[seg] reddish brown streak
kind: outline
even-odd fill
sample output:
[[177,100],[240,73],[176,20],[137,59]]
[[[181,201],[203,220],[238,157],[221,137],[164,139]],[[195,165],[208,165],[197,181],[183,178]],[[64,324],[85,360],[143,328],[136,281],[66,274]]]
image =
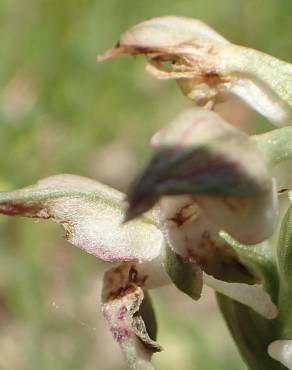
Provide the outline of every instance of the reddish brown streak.
[[278,194],[282,194],[288,192],[288,189],[284,188],[282,190],[281,188],[278,192]]
[[3,214],[10,216],[19,215],[23,215],[31,217],[37,217],[39,211],[41,211],[41,207],[33,206],[28,206],[21,204],[1,203],[0,206],[0,213]]
[[168,221],[172,221],[173,222],[179,227],[180,227],[187,221],[192,218],[193,214],[186,215],[188,216],[183,215],[183,211],[190,207],[193,204],[187,204],[178,211],[173,217],[169,218],[167,218]]

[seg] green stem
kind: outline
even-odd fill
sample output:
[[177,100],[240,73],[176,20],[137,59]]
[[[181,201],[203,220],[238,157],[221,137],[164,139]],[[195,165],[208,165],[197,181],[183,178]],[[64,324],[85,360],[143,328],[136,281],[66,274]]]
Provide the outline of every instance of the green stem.
[[281,320],[266,320],[247,307],[236,302],[224,296],[217,294],[217,299],[220,309],[244,361],[248,366],[249,370],[287,370],[284,366],[272,359],[267,352],[268,345],[275,340],[279,339],[279,333],[281,325]]

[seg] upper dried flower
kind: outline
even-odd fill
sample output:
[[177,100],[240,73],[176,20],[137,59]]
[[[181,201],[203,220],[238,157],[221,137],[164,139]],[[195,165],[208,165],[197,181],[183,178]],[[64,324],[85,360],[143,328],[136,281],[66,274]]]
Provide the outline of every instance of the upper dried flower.
[[122,34],[116,46],[108,51],[102,56],[98,57],[99,62],[123,55],[136,55],[143,54],[150,60],[146,70],[156,77],[162,79],[173,79],[177,80],[184,94],[194,101],[199,105],[214,104],[228,98],[231,93],[240,97],[253,108],[278,125],[291,124],[292,90],[292,66],[286,63],[261,52],[232,44],[202,22],[188,18],[167,16],[151,19],[138,24]]

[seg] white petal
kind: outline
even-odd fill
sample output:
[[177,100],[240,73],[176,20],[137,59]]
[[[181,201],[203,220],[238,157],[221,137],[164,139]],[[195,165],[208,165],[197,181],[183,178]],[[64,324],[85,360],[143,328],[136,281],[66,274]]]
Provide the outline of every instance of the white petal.
[[211,276],[204,274],[204,283],[212,288],[219,293],[223,294],[230,298],[251,308],[256,312],[268,319],[275,319],[278,314],[278,310],[276,306],[272,301],[268,293],[264,291],[262,287],[258,285],[252,285],[237,283],[227,283],[216,279]]
[[292,340],[276,340],[269,345],[268,350],[269,355],[274,359],[278,361],[288,368],[288,369],[292,370]]
[[289,122],[292,118],[290,109],[288,105],[275,93],[263,83],[244,77],[239,77],[236,78],[234,77],[231,83],[226,89],[243,100],[251,107],[259,113],[280,126]]

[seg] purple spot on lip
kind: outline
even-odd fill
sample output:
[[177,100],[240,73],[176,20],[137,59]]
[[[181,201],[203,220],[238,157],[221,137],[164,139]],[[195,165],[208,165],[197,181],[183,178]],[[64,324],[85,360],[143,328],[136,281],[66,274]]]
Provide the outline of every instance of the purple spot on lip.
[[112,328],[112,330],[111,330],[114,337],[116,341],[120,343],[122,342],[129,338],[130,338],[131,334],[130,330],[124,327],[115,327],[117,328]]
[[127,312],[127,310],[126,306],[122,306],[119,310],[117,317],[118,320],[124,320],[125,316]]

